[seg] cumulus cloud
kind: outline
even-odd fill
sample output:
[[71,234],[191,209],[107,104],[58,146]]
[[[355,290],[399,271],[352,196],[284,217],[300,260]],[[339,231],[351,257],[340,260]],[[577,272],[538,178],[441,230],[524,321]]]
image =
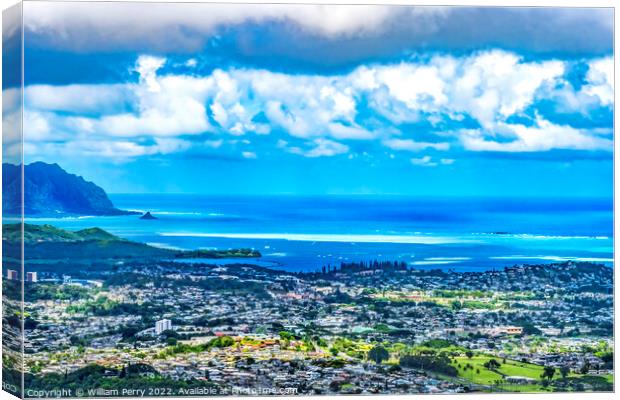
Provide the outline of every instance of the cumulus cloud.
[[223,143],[223,140],[221,139],[217,139],[219,140],[207,140],[203,142],[202,143],[203,146],[210,148],[216,149],[221,147]]
[[[611,141],[590,131],[550,122],[539,116],[532,127],[515,123],[511,118],[521,116],[541,101],[556,99],[558,86],[565,82],[566,62],[561,60],[529,61],[511,52],[493,50],[460,57],[441,55],[401,62],[361,66],[346,74],[334,75],[284,74],[261,69],[240,68],[216,69],[206,76],[161,73],[167,59],[147,55],[138,57],[134,68],[139,78],[137,82],[117,84],[52,86],[34,85],[25,88],[26,141],[41,142],[69,138],[85,138],[87,144],[98,138],[105,142],[123,143],[120,153],[137,156],[186,150],[186,137],[204,137],[202,141],[192,140],[205,146],[211,135],[285,135],[304,146],[290,146],[285,138],[279,138],[278,148],[307,157],[333,156],[347,152],[359,142],[375,141],[389,150],[416,152],[426,150],[449,151],[455,136],[465,149],[472,151],[545,151],[554,149],[611,150]],[[586,84],[578,91],[564,86],[562,90],[571,92],[574,99],[586,98],[597,107],[609,107],[613,101],[613,75],[610,68],[610,58],[591,61]],[[443,130],[445,123],[458,124],[465,119],[476,124],[478,128]],[[409,125],[426,120],[432,132],[419,132]],[[144,145],[146,139],[155,140],[156,144]]]
[[[165,59],[141,55],[137,60],[135,68],[139,75],[139,83],[115,84],[52,86],[48,85],[34,85],[26,87],[24,95],[25,109],[35,116],[45,112],[53,112],[52,118],[56,125],[54,134],[70,131],[88,131],[94,134],[125,137],[149,136],[171,136],[200,134],[210,130],[205,104],[209,90],[217,88],[212,79],[203,80],[187,76],[157,76],[157,70],[163,66]],[[36,140],[41,133],[31,131],[42,124],[27,124],[25,130],[28,140]]]
[[164,66],[166,59],[161,57],[155,57],[147,55],[140,55],[137,60],[135,70],[140,75],[140,82],[145,84],[147,90],[151,92],[159,92],[161,88],[156,78],[156,74],[159,69]]
[[242,156],[247,159],[255,159],[257,158],[257,154],[254,152],[248,151],[244,151],[243,153],[242,151]]
[[438,163],[433,161],[431,157],[427,155],[419,158],[411,158],[410,161],[413,165],[419,166],[430,167],[434,167],[438,165]]
[[190,143],[180,139],[156,139],[154,143],[141,143],[125,140],[106,140],[82,138],[77,138],[66,143],[52,142],[36,142],[28,141],[24,142],[24,152],[31,157],[45,157],[51,154],[66,152],[77,154],[87,157],[106,158],[116,162],[125,162],[137,157],[164,154],[168,154],[189,149]]
[[339,139],[343,139],[363,140],[372,139],[376,137],[377,133],[371,131],[363,128],[357,125],[347,125],[337,122],[330,122],[327,126],[327,130],[334,138]]
[[584,63],[587,69],[582,86],[580,90],[575,90],[572,83],[565,81],[556,87],[549,90],[549,96],[554,103],[556,111],[563,113],[579,113],[586,116],[593,111],[601,107],[605,107],[609,109],[613,109],[614,94],[613,57],[603,57],[594,59]]
[[305,144],[311,148],[307,149],[302,149],[298,147],[291,147],[287,150],[292,153],[301,155],[312,158],[323,157],[329,157],[349,152],[349,146],[328,139],[318,138],[310,142]]
[[587,150],[613,150],[613,141],[596,135],[586,130],[578,129],[565,125],[557,125],[538,117],[534,126],[527,126],[519,124],[502,124],[500,127],[503,132],[503,140],[494,140],[487,138],[482,130],[461,130],[461,138],[463,145],[467,150],[480,151],[525,152],[546,151],[554,149]]
[[117,112],[126,110],[135,99],[133,95],[135,89],[132,85],[122,84],[102,84],[83,85],[77,85],[56,86],[48,85],[32,85],[27,87],[24,94],[25,107],[46,111],[62,112],[73,113],[104,113]]
[[552,84],[564,74],[564,63],[560,61],[525,62],[517,55],[501,51],[490,51],[465,60],[461,67],[463,71],[454,81],[454,85],[452,89],[454,110],[470,113],[485,127],[490,127],[499,119],[505,119],[514,114],[523,110],[533,102],[537,92]]
[[474,118],[484,127],[492,127],[496,122],[522,111],[532,104],[536,97],[562,77],[565,71],[564,62],[556,60],[528,63],[514,53],[497,50],[474,54],[466,57],[440,56],[433,57],[427,62],[404,62],[397,64],[358,68],[350,76],[351,83],[359,90],[370,93],[369,97],[371,105],[394,123],[415,122],[431,114],[441,114],[457,119],[464,114]]
[[22,139],[21,130],[22,121],[21,104],[21,89],[11,88],[3,90],[2,97],[2,139],[4,155],[5,157],[17,158],[21,157],[21,143]]
[[431,148],[437,150],[442,150],[444,151],[449,149],[449,144],[444,142],[435,143],[427,142],[417,142],[410,139],[391,139],[383,141],[384,145],[389,148],[395,150],[411,151],[414,152]]
[[432,157],[428,155],[423,156],[409,159],[410,163],[416,166],[426,167],[430,167],[445,166],[451,165],[456,161],[453,159],[441,158],[437,160]]
[[595,60],[589,63],[589,68],[586,76],[587,84],[583,87],[583,92],[589,95],[596,96],[602,105],[612,105],[614,100],[614,64],[612,56]]

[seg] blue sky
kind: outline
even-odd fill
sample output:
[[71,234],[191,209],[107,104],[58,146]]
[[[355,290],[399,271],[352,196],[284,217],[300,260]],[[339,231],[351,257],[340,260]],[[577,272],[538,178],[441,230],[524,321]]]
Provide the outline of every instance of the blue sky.
[[613,135],[613,13],[607,9],[424,8],[368,6],[206,5],[197,4],[81,3],[76,4],[31,2],[25,4],[25,161],[52,161],[99,184],[110,192],[365,194],[530,196],[611,196]]

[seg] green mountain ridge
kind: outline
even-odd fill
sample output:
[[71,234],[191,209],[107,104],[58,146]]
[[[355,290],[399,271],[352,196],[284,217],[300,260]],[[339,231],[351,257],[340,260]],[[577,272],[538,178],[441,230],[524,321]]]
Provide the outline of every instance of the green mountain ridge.
[[[55,242],[73,242],[94,240],[117,241],[124,241],[125,239],[120,238],[100,228],[89,228],[76,231],[69,231],[47,224],[41,225],[25,223],[24,226],[24,243]],[[3,224],[2,239],[10,242],[17,242],[21,240],[21,224],[18,223],[14,224]]]
[[[250,249],[207,250],[194,250],[186,251],[154,247],[144,243],[136,242],[121,238],[97,227],[89,228],[76,231],[68,231],[48,224],[40,225],[26,223],[24,227],[24,253],[26,259],[48,260],[77,259],[84,260],[152,258],[207,258],[211,259],[224,258],[254,258],[261,257],[260,252]],[[22,237],[21,224],[4,224],[2,228],[3,250],[5,259],[11,254],[21,255],[21,241]]]

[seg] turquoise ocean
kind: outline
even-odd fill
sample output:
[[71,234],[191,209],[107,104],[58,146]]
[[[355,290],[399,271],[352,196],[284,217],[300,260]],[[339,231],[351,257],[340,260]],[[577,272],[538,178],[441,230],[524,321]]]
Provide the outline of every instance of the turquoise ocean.
[[[315,271],[324,265],[355,261],[390,260],[406,261],[412,268],[469,271],[488,270],[518,264],[536,264],[575,260],[598,262],[613,265],[613,201],[608,199],[564,198],[427,198],[395,196],[226,196],[126,194],[110,195],[116,207],[127,210],[150,211],[158,220],[140,220],[137,215],[104,217],[28,218],[27,222],[41,224],[45,223],[72,230],[90,227],[99,227],[124,238],[163,247],[188,249],[207,248],[256,248],[262,253],[261,259],[248,261],[264,266],[291,271]],[[220,264],[239,260],[218,260]]]

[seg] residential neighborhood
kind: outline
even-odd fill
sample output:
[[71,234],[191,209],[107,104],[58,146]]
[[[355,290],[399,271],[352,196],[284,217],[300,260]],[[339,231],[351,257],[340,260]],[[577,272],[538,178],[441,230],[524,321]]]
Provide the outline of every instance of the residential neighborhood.
[[[135,367],[144,381],[160,376],[175,382],[190,382],[193,390],[204,386],[217,393],[266,391],[273,394],[384,393],[440,393],[482,391],[541,391],[562,388],[590,390],[612,387],[613,361],[612,270],[606,267],[587,263],[568,263],[548,265],[521,265],[494,271],[462,273],[413,269],[398,263],[372,263],[347,264],[314,273],[290,273],[244,264],[223,265],[161,261],[153,265],[131,262],[117,265],[113,273],[105,270],[79,273],[71,277],[41,271],[38,282],[27,282],[25,309],[28,315],[24,343],[26,372],[36,377],[67,376],[95,365],[103,368],[102,377],[117,377]],[[540,376],[546,367],[555,371],[550,380]],[[372,360],[376,352],[385,354]],[[487,365],[491,359],[499,366]]]

